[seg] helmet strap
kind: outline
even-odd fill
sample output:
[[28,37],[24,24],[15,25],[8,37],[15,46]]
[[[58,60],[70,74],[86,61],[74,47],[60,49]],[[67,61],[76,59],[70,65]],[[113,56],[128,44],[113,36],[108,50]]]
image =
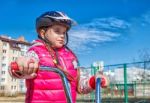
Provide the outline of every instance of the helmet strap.
[[38,38],[45,42],[47,44],[51,47],[52,44],[47,38],[45,33],[44,38],[43,38],[39,35],[38,34]]
[[65,38],[66,40],[65,47],[68,43],[68,34],[67,32]]

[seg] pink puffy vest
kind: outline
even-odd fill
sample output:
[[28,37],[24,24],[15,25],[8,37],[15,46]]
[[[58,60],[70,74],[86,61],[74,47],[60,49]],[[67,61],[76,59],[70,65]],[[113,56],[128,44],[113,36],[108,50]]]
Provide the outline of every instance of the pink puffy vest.
[[[39,70],[38,73],[37,77],[34,79],[30,79],[26,80],[27,93],[26,94],[26,103],[67,103],[67,102],[63,86],[61,79],[58,74],[55,73],[42,70]],[[75,79],[77,76],[77,70],[73,62],[76,62],[77,60],[77,59],[70,50],[69,50],[64,47],[61,48],[57,50],[58,56],[59,61],[63,68],[64,67]],[[46,66],[55,67],[52,61],[51,55],[49,53],[43,42],[40,40],[36,40],[35,44],[29,49],[29,51],[33,51],[38,55],[39,61],[40,66]],[[74,80],[70,82],[71,92],[71,94],[73,99],[73,103],[77,102],[76,101],[76,100],[77,81],[75,80]]]

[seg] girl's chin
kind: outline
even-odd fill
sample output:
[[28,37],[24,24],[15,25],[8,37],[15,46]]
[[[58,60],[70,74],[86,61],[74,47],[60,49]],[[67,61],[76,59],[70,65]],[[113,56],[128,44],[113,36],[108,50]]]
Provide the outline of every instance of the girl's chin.
[[60,48],[64,46],[64,44],[61,44],[53,46],[55,48]]

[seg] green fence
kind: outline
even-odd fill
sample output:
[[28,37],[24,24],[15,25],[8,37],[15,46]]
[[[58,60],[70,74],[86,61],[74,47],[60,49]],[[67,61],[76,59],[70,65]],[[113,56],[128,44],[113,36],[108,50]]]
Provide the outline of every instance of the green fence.
[[[104,66],[104,74],[108,76],[110,80],[110,85],[108,88],[104,89],[101,90],[102,102],[103,103],[150,103],[150,61],[145,61],[143,62],[139,62],[120,64],[112,65],[108,65]],[[78,95],[78,99],[77,102],[80,103],[94,103],[95,101],[95,92],[93,91],[92,93],[85,95]],[[94,75],[99,68],[101,67],[97,66],[94,66],[96,67],[90,66],[92,67],[86,70],[90,71],[91,75]]]

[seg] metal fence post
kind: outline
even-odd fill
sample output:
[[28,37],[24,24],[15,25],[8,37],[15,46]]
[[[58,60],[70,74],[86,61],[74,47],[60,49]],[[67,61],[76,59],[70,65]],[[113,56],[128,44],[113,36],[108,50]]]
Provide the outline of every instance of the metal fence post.
[[127,81],[127,64],[125,64],[123,65],[124,69],[124,102],[127,103],[128,103],[128,94]]

